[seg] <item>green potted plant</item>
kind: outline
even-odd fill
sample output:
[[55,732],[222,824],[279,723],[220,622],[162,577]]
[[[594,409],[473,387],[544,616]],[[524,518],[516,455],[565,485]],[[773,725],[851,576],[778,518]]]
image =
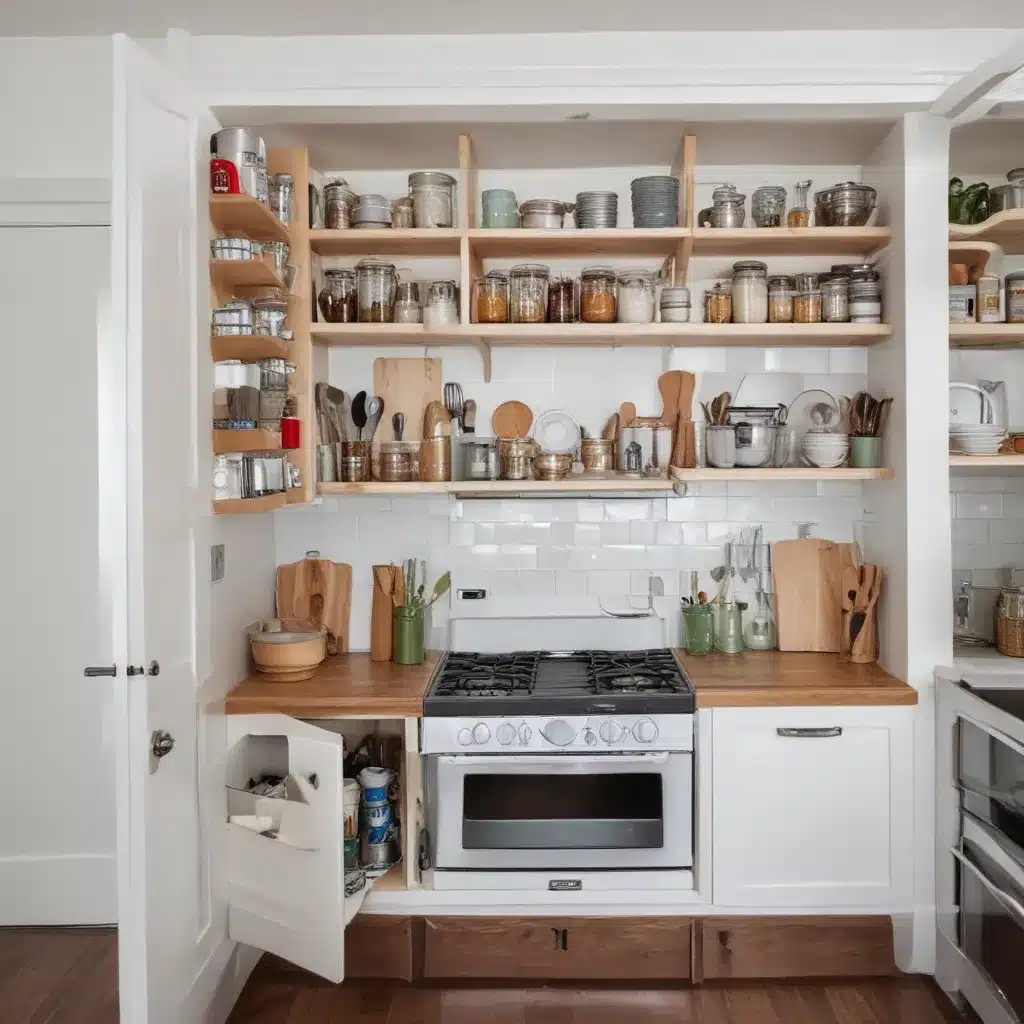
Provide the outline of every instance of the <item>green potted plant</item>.
[[411,665],[422,664],[425,655],[424,638],[424,611],[450,590],[451,580],[450,572],[446,571],[436,580],[429,597],[425,596],[426,561],[419,562],[419,574],[420,580],[417,585],[417,564],[415,559],[408,559],[403,564],[405,602],[394,607],[393,658],[396,664]]

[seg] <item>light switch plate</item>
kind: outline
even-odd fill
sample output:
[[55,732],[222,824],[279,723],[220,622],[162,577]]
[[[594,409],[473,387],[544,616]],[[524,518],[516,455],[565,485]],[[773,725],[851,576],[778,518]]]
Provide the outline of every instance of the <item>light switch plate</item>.
[[225,575],[225,545],[222,543],[212,545],[210,550],[211,556],[211,582],[215,583],[224,579]]

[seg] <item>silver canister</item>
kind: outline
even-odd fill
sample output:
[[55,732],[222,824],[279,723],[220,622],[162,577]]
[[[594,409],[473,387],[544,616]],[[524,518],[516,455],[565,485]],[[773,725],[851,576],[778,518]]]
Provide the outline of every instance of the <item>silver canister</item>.
[[269,205],[272,211],[278,219],[285,223],[290,223],[293,215],[293,201],[294,179],[292,175],[285,173],[277,173],[269,177],[268,186]]
[[215,310],[212,314],[212,334],[217,335],[251,335],[253,331],[253,320],[254,316],[252,304],[244,300],[234,300]]
[[214,134],[211,139],[211,154],[234,164],[238,172],[239,182],[243,191],[267,204],[269,198],[266,145],[263,139],[250,129],[244,128],[225,128]]
[[508,480],[525,480],[531,478],[532,468],[532,460],[540,449],[532,439],[519,439],[501,438],[499,442],[499,474],[501,479]]
[[258,252],[252,241],[248,238],[218,237],[211,240],[211,258],[221,260],[250,260],[257,256]]
[[355,193],[349,188],[347,182],[342,179],[336,179],[327,184],[323,190],[324,224],[327,229],[342,229],[351,227],[351,212],[356,203],[357,198]]

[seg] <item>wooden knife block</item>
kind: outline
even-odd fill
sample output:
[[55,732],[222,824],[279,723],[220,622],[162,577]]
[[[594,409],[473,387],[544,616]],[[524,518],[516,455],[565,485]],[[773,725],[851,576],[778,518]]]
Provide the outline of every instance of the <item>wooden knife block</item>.
[[[391,565],[375,565],[373,569],[373,587],[371,612],[370,653],[371,661],[378,662],[391,661],[393,656],[393,595],[396,573],[401,577],[401,570]],[[384,575],[386,586],[382,587],[379,575]]]

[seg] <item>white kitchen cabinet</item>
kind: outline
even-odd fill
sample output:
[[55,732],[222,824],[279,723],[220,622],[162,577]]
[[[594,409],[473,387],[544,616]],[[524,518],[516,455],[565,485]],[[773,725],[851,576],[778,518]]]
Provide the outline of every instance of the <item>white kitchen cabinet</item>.
[[817,707],[813,708],[714,709],[712,733],[713,851],[713,899],[716,907],[781,908],[869,908],[890,912],[909,907],[912,898],[913,778],[912,708]]

